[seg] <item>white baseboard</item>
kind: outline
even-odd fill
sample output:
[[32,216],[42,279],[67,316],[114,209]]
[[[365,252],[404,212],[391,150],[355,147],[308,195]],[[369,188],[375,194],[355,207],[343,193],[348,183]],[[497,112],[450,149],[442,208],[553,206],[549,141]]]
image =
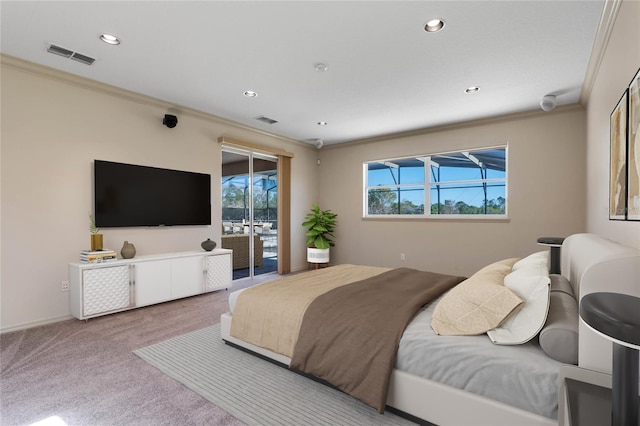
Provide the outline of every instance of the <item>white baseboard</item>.
[[0,327],[0,334],[4,334],[7,333],[36,327],[50,324],[71,319],[75,318],[70,315],[64,315],[66,316],[55,317],[19,324],[7,327]]

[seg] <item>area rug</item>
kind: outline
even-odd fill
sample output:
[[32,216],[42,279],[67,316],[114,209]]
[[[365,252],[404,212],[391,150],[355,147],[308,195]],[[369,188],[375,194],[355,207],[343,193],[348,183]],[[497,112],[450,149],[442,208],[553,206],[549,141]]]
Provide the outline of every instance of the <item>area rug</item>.
[[249,425],[413,425],[414,423],[388,412],[383,415],[378,414],[375,410],[348,395],[225,344],[220,337],[220,324],[213,326],[134,351],[139,357]]

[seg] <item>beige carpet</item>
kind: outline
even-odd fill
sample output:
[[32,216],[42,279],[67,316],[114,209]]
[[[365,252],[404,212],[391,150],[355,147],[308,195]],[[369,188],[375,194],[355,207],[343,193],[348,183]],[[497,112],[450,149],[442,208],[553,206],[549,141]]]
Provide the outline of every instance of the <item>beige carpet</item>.
[[[72,320],[0,335],[0,424],[4,426],[29,425],[50,418],[59,418],[57,425],[77,425],[88,426],[113,425],[243,425],[241,421],[201,396],[161,372],[132,353],[134,349],[150,345],[218,323],[221,314],[228,310],[228,291],[221,291],[93,319],[87,322]],[[234,283],[234,289],[247,286],[276,276]]]

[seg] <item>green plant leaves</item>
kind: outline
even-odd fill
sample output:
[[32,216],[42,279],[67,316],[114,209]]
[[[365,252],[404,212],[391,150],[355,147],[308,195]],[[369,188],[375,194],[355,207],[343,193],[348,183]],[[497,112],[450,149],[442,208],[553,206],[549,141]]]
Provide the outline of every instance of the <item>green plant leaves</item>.
[[331,238],[335,238],[333,232],[337,224],[336,217],[338,216],[330,210],[321,210],[317,204],[312,204],[311,212],[306,214],[305,219],[301,226],[308,228],[305,234],[307,235],[306,245],[309,246],[321,249],[325,249],[335,245],[334,244]]
[[99,228],[96,227],[94,216],[90,213],[89,214],[89,230],[91,234],[98,234],[99,232]]

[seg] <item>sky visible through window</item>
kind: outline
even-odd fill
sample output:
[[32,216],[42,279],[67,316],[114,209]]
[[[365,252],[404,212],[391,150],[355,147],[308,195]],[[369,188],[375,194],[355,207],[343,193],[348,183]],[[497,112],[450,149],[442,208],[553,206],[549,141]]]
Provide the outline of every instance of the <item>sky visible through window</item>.
[[[373,187],[381,185],[393,185],[398,183],[398,174],[400,178],[399,183],[404,185],[417,184],[422,185],[425,181],[424,167],[403,167],[399,169],[391,168],[372,170],[368,171],[368,186]],[[441,202],[452,199],[454,203],[461,201],[469,205],[480,206],[484,203],[484,192],[477,184],[471,185],[454,185],[441,186]],[[444,183],[455,181],[477,180],[482,178],[479,168],[440,167],[440,181]],[[424,195],[422,190],[417,189],[412,191],[403,191],[402,199],[410,201],[417,205],[424,204]],[[497,187],[489,186],[487,190],[487,199],[490,200],[505,196],[504,183]],[[487,179],[504,178],[506,173],[502,171],[487,169]],[[433,189],[431,203],[437,202],[435,189]],[[428,173],[437,172],[437,168],[433,168]],[[430,182],[434,181],[433,176],[429,176]]]

